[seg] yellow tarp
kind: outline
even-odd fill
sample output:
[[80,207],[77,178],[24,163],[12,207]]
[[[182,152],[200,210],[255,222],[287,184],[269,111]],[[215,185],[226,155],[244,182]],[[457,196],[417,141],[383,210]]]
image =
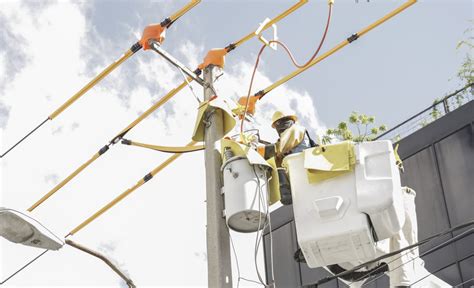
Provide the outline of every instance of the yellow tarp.
[[267,163],[272,166],[271,178],[269,183],[270,193],[270,205],[271,205],[279,201],[280,201],[280,194],[278,173],[276,164],[275,159],[274,157],[273,157],[269,159],[268,158]]
[[222,97],[218,97],[208,101],[202,102],[198,109],[198,113],[196,122],[192,138],[195,141],[200,142],[204,141],[204,137],[205,119],[206,111],[209,109],[218,109],[222,111],[224,128],[224,134],[226,134],[232,130],[236,124],[236,120],[233,116],[232,109],[235,105],[233,102]]
[[304,151],[304,168],[306,169],[309,183],[315,183],[335,177],[353,170],[355,163],[354,144],[348,141],[340,143],[315,147]]

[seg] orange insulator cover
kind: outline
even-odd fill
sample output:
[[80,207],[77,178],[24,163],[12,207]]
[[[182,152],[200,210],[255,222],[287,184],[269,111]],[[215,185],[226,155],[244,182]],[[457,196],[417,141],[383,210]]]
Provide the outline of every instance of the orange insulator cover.
[[[249,96],[249,101],[247,109],[247,114],[254,115],[255,111],[256,102],[262,97],[260,96],[251,96],[250,98]],[[239,98],[238,103],[243,106],[245,106],[247,103],[247,96],[245,96]]]
[[146,27],[145,28],[143,32],[142,37],[139,42],[142,46],[144,50],[146,50],[150,49],[149,40],[155,40],[159,42],[160,44],[164,41],[166,32],[166,27],[162,27],[161,24],[153,24]]
[[207,54],[204,59],[203,63],[198,66],[198,68],[202,70],[208,66],[213,65],[223,68],[225,63],[225,56],[228,52],[227,49],[223,48],[218,48],[220,49],[211,49]]

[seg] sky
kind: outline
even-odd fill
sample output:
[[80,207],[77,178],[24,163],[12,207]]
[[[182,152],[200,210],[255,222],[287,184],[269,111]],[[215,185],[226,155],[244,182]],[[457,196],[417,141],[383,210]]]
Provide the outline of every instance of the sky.
[[[263,139],[275,142],[277,135],[269,126],[273,111],[280,108],[294,110],[313,136],[344,119],[352,110],[374,115],[378,122],[393,126],[431,104],[434,99],[454,90],[461,84],[454,78],[466,52],[455,49],[473,17],[473,2],[468,0],[434,0],[419,2],[409,9],[268,95],[259,103],[256,123],[247,126],[259,128]],[[53,111],[107,65],[113,62],[137,40],[146,24],[159,22],[184,5],[185,1],[0,1],[0,146],[2,152]],[[205,225],[206,219],[203,153],[185,154],[165,170],[71,239],[109,255],[128,273],[138,286],[173,287],[205,287],[207,280]],[[152,51],[140,51],[61,115],[49,123],[0,161],[0,206],[24,210],[95,153],[142,112],[183,80],[181,74]],[[117,195],[130,187],[170,155],[116,144],[112,149],[32,213],[58,235],[64,235]],[[194,70],[209,49],[223,47],[256,29],[261,21],[282,12],[295,2],[286,0],[270,1],[257,0],[231,1],[205,0],[169,28],[163,48]],[[109,268],[98,260],[66,246],[58,252],[49,252],[37,262],[8,282],[8,287],[25,286],[118,286],[121,281]],[[146,143],[181,146],[190,141],[198,104],[187,87],[168,103],[130,132],[127,138]],[[278,24],[278,37],[289,45],[300,62],[308,58],[321,37],[327,11],[326,1],[311,1]],[[322,51],[326,50],[400,5],[402,1],[336,1],[329,33]],[[253,39],[227,55],[223,76],[215,84],[218,93],[233,99],[245,95],[260,42]],[[284,52],[266,50],[257,74],[254,93],[294,70]],[[0,238],[0,274],[3,279],[40,252],[32,248],[12,244]],[[252,256],[255,234],[232,233],[243,277],[256,279]],[[197,95],[202,98],[201,87],[193,85]]]

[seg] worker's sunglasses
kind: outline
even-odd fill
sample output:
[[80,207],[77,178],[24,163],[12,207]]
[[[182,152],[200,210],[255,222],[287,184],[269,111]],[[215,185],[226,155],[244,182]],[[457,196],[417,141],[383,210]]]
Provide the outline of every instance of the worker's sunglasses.
[[276,121],[275,124],[275,129],[276,129],[278,134],[280,134],[282,133],[293,125],[295,122],[293,119],[289,118],[283,118],[281,119]]

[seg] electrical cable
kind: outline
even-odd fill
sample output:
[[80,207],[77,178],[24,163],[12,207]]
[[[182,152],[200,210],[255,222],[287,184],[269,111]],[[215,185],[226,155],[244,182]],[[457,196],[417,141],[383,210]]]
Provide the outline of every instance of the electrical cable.
[[[325,41],[327,35],[331,20],[332,10],[333,3],[330,1],[328,5],[329,6],[328,11],[328,15],[325,30],[316,50],[315,51],[308,61],[307,61],[302,65],[298,64],[296,60],[288,46],[282,42],[277,40],[273,40],[269,41],[268,45],[264,44],[259,51],[253,70],[248,90],[246,103],[243,116],[241,122],[241,134],[243,134],[245,117],[248,112],[248,104],[250,99],[251,91],[253,85],[254,79],[260,60],[261,56],[263,52],[267,46],[273,43],[277,44],[283,47],[286,52],[291,60],[294,66],[298,68],[305,68],[315,59],[323,45]],[[263,94],[260,98],[264,96]]]
[[229,231],[229,235],[231,244],[231,246],[234,256],[236,262],[236,266],[238,275],[237,282],[237,288],[239,288],[240,282],[240,280],[242,280],[253,283],[261,285],[261,283],[257,281],[243,277],[241,277],[240,266],[238,258],[238,254],[237,254],[231,231],[230,226],[229,228],[228,224],[226,220],[226,225]]
[[26,135],[12,146],[5,152],[0,156],[0,158],[2,158],[6,155],[17,146],[32,134],[37,130],[49,120],[49,118],[47,118]]
[[204,145],[188,146],[163,146],[147,144],[133,141],[126,139],[122,139],[121,143],[124,145],[128,145],[149,149],[165,153],[170,153],[174,154],[179,153],[189,153],[194,152],[201,151],[205,149]]
[[[447,246],[472,234],[474,233],[474,228],[470,228],[470,229],[454,237],[449,239],[419,255],[416,257],[390,270],[389,273],[401,268],[402,267],[407,264],[412,262],[417,259],[430,254]],[[381,275],[364,284],[365,285],[372,283],[382,277],[384,275]],[[433,274],[431,274],[431,273],[426,276],[409,285],[410,287],[415,284]]]
[[[379,271],[380,271],[380,273],[383,273],[383,269],[387,267],[390,264],[405,256],[406,256],[407,251],[404,255],[403,252],[402,252],[400,256],[394,259],[393,259],[387,263],[384,263],[387,265],[378,265],[380,266],[374,268],[369,271],[359,278],[358,278],[354,280],[349,283],[349,287],[356,282],[358,282],[365,279],[370,279],[371,276],[375,276],[379,274],[379,273],[375,273]],[[414,248],[408,250],[411,251],[418,249],[418,247],[416,247]],[[360,271],[361,273],[366,272],[364,271]],[[358,272],[360,272],[359,271],[355,271]]]
[[[259,237],[259,233],[262,228],[262,217],[261,208],[262,210],[261,203],[261,193],[259,193],[260,183],[259,177],[258,176],[255,170],[255,168],[252,164],[252,168],[255,176],[257,184],[255,192],[258,196],[258,209],[259,217],[258,226],[256,234],[254,249],[254,263],[258,279],[263,286],[266,287],[265,280],[264,282],[262,278],[258,268],[258,262],[257,260],[259,243],[260,243]],[[266,223],[263,223],[264,227]]]
[[474,225],[474,220],[471,220],[444,231],[431,236],[414,244],[405,247],[389,253],[383,255],[371,260],[358,265],[353,268],[341,273],[331,276],[326,277],[316,282],[316,285],[326,283],[332,280],[349,274],[355,271],[374,263],[379,262],[384,259],[394,256],[402,252],[419,246],[438,238],[448,234],[455,231]]
[[6,279],[1,282],[0,281],[0,285],[2,285],[8,281],[16,275],[27,267],[34,262],[44,255],[45,253],[49,251],[50,250],[45,250],[37,256],[31,260],[19,269],[9,276]]
[[[252,164],[253,171],[258,183],[258,188],[257,186],[259,197],[259,229],[257,230],[257,234],[256,239],[258,239],[255,249],[255,264],[258,276],[260,281],[264,282],[261,276],[258,268],[257,259],[258,250],[260,246],[260,243],[262,243],[264,230],[269,226],[270,232],[270,241],[271,265],[272,277],[274,277],[273,252],[273,238],[271,228],[271,222],[270,218],[268,198],[267,199],[266,204],[263,197],[262,187],[267,187],[267,197],[269,197],[268,192],[268,181],[267,176],[265,183],[261,185],[260,180],[254,166]],[[265,209],[265,220],[263,228],[260,226],[261,220],[261,213],[262,215],[261,209],[262,205]],[[262,284],[266,287],[272,287],[276,288],[276,285],[274,279],[272,279],[272,282],[268,284]]]
[[[267,197],[267,214],[269,226],[270,248],[270,257],[271,271],[272,275],[275,275],[274,270],[274,259],[273,240],[273,234],[271,220],[271,215],[269,210],[270,202],[270,192],[269,183],[271,176],[270,177],[266,177]],[[276,284],[275,279],[272,279],[273,283],[273,288],[277,288]]]

